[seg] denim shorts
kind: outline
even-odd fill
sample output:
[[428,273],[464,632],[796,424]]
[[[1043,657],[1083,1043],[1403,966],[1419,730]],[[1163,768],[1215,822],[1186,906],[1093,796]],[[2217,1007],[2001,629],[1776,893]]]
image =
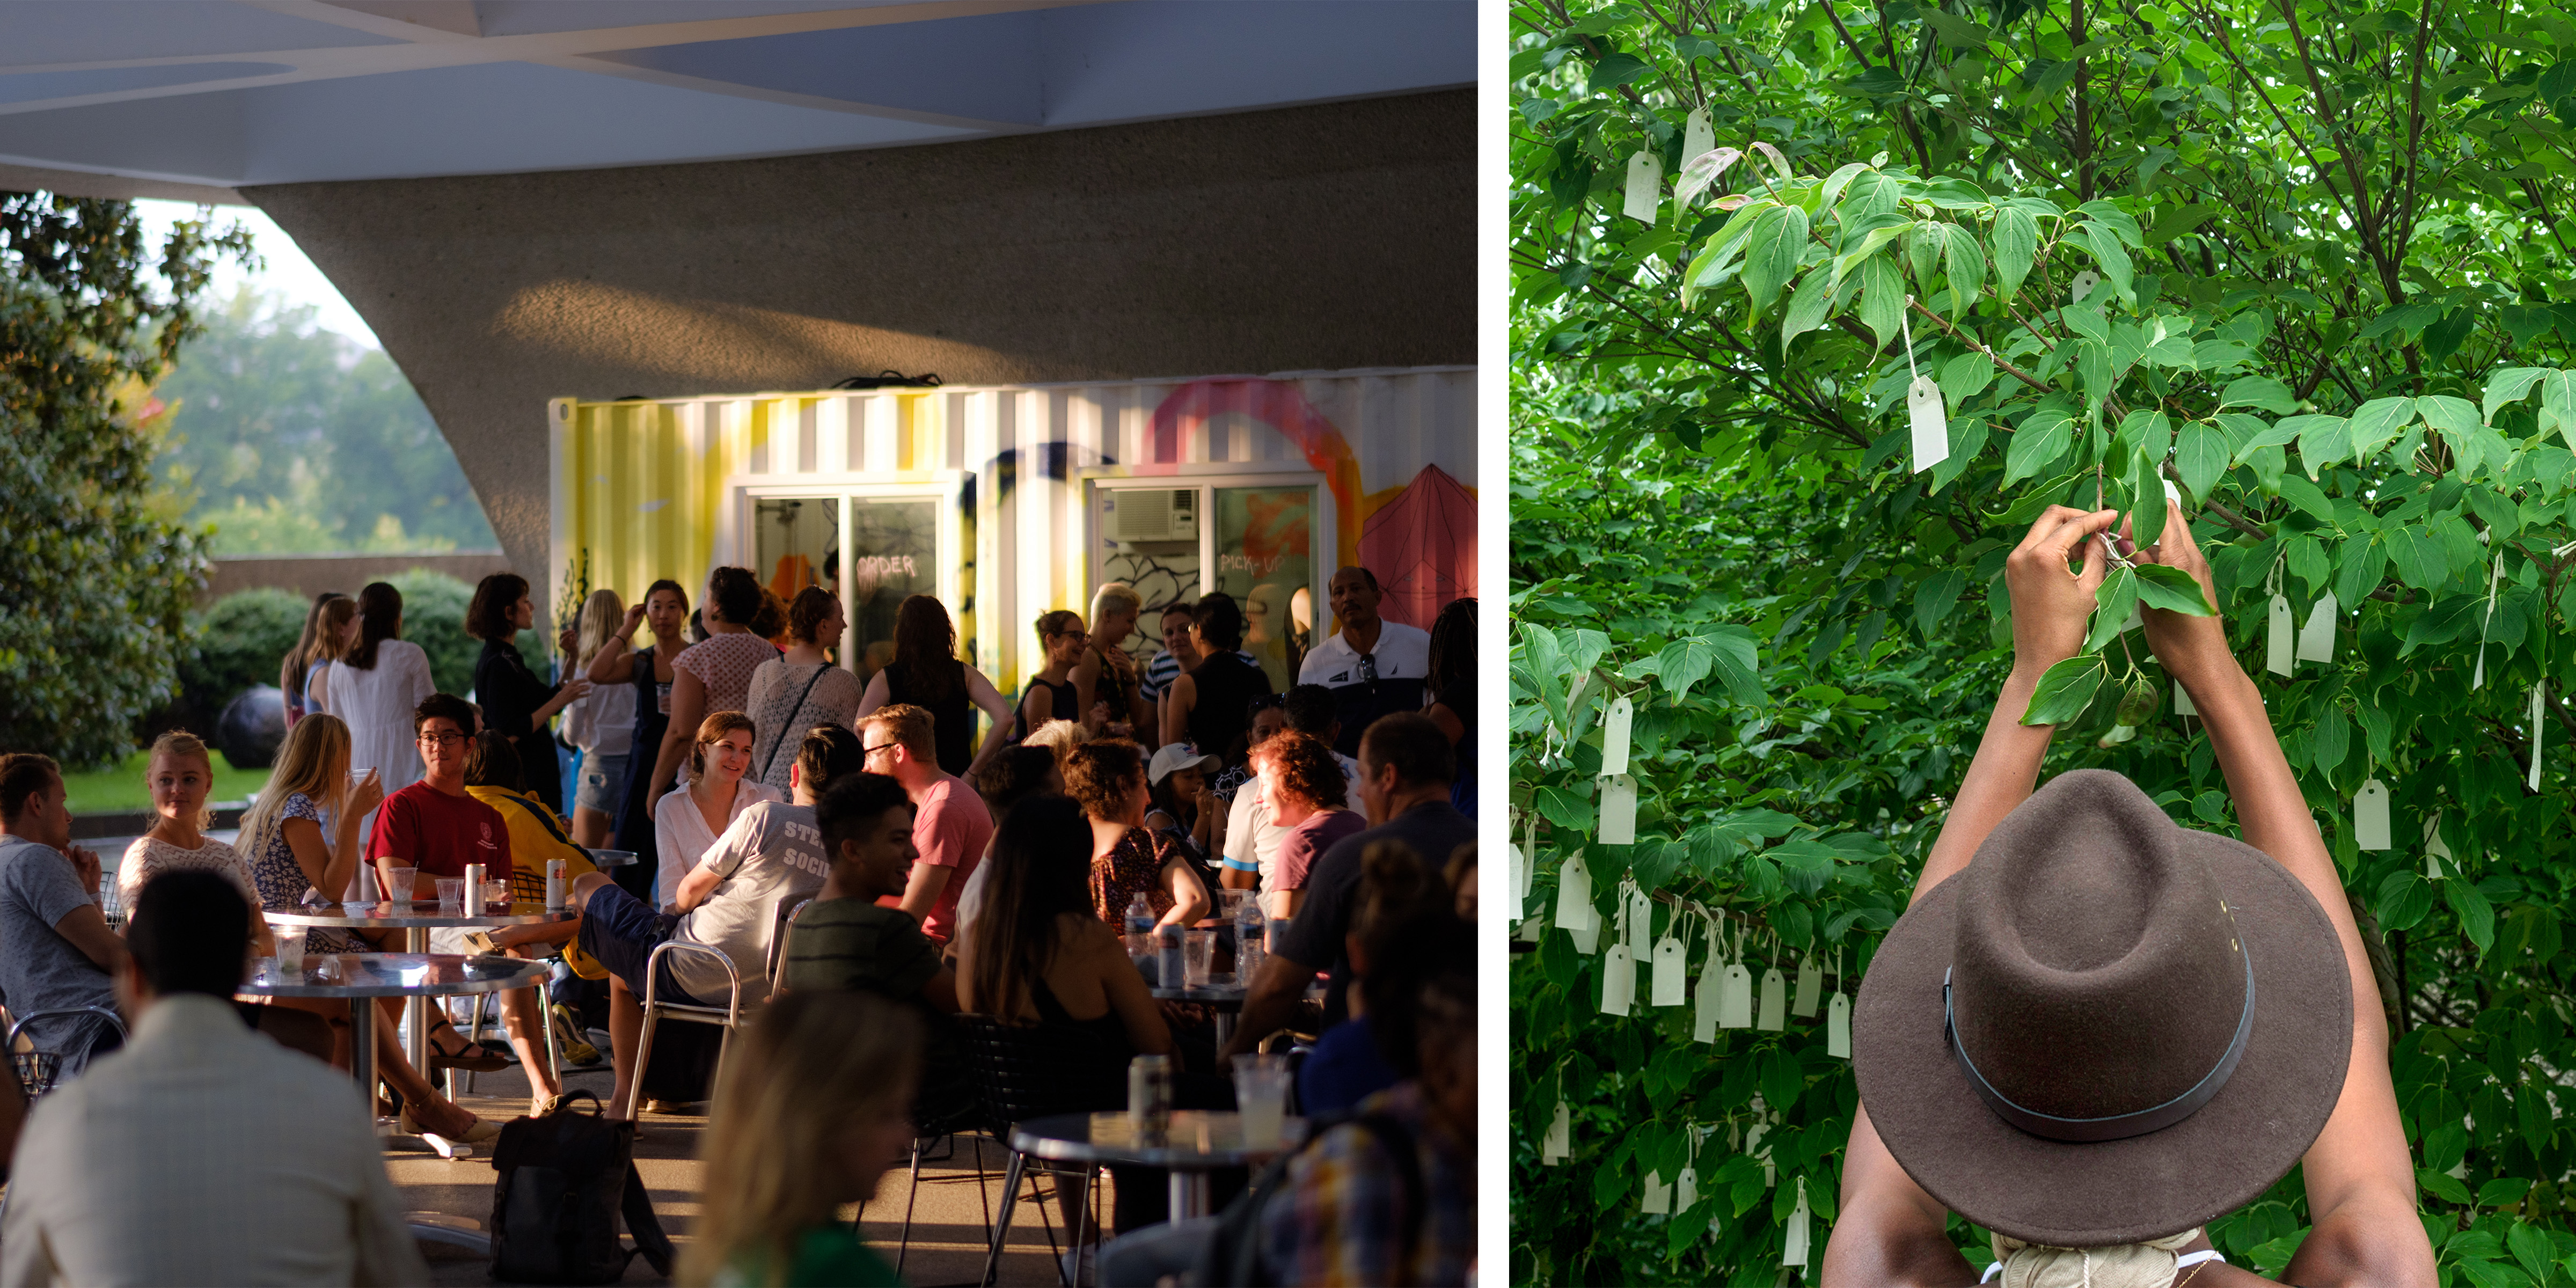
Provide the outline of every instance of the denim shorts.
[[589,753],[582,758],[575,800],[576,807],[591,809],[613,817],[621,813],[625,805],[626,775],[630,754],[604,755]]

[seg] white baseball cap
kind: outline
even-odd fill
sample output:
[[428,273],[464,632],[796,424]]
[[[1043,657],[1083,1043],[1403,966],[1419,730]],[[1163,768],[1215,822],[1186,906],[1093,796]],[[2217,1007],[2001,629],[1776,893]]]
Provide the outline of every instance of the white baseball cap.
[[1158,785],[1166,777],[1177,770],[1195,767],[1206,773],[1220,768],[1223,762],[1218,756],[1200,754],[1187,743],[1165,744],[1154,753],[1148,768],[1149,783]]

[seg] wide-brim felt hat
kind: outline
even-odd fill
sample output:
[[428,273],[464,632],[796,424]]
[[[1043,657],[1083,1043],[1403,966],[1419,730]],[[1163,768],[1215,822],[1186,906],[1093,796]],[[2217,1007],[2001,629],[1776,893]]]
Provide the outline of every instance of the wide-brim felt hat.
[[2018,1240],[2058,1247],[2095,1247],[2172,1236],[2244,1206],[2286,1174],[2313,1143],[2337,1103],[2349,1065],[2353,1028],[2351,981],[2338,933],[2304,884],[2265,854],[2236,840],[2177,826],[2123,775],[2080,769],[2053,778],[1998,825],[1965,869],[1924,894],[1891,929],[1868,966],[1853,1017],[1853,1057],[1862,1107],[1896,1161],[1931,1195],[1968,1220]]

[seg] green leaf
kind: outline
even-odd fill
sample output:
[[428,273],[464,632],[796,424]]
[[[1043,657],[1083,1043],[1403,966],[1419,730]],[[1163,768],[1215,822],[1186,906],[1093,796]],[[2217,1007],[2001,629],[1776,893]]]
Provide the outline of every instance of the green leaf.
[[2201,421],[2193,421],[2183,425],[2175,456],[2175,463],[2184,487],[2195,501],[2205,501],[2209,496],[2212,488],[2224,475],[2230,464],[2230,450],[2224,435],[2212,425]]
[[2525,397],[2532,386],[2551,371],[2546,368],[2506,368],[2492,374],[2486,383],[2481,410],[2481,419],[2491,424],[2498,408]]
[[2127,622],[2138,599],[2135,574],[2129,569],[2115,568],[2106,578],[2096,593],[2097,604],[2083,648],[2086,653],[2097,652],[2118,635]]
[[2315,484],[2307,479],[2294,475],[2287,475],[2279,480],[2278,495],[2312,517],[2329,524],[2336,521],[2332,504]]
[[[2555,1245],[2548,1235],[2534,1226],[2517,1220],[2506,1233],[2506,1244],[2513,1257],[2531,1276],[2534,1284],[2547,1284],[2551,1278],[2550,1270],[2556,1256]],[[2528,1179],[2510,1178],[2491,1181],[2481,1187],[2477,1204],[2483,1208],[2518,1202],[2532,1187]]]
[[1759,667],[1756,644],[1750,632],[1741,627],[1718,624],[1699,637],[1714,650],[1710,669],[1738,703],[1749,706],[1760,706],[1766,702],[1767,696],[1759,681]]
[[1685,638],[1671,643],[1657,655],[1657,678],[1675,706],[1681,702],[1691,687],[1707,676],[1716,661],[1716,648],[1703,638]]
[[2062,408],[2044,407],[2021,422],[2014,432],[2006,452],[2006,469],[2000,486],[2008,489],[2020,480],[2039,475],[2065,455],[2073,440],[2066,431],[2072,420]]
[[2359,605],[2379,586],[2387,567],[2386,552],[2370,536],[2347,539],[2335,585],[2335,592],[2339,605]]
[[2198,581],[2190,574],[2178,568],[2165,565],[2141,564],[2137,566],[2139,600],[2145,607],[2197,616],[2209,616],[2215,613]]
[[1986,354],[1972,351],[1954,356],[1943,367],[1938,378],[1938,384],[1949,406],[1955,409],[1990,385],[1995,377],[1994,363]]
[[1934,638],[1936,629],[1952,610],[1965,585],[1965,574],[1957,568],[1949,568],[1917,583],[1913,604],[1918,631],[1927,640]]
[[2428,395],[2414,399],[2416,412],[2428,426],[2447,434],[2463,434],[2472,432],[2480,426],[2480,420],[2477,407],[2464,399],[2446,395]]
[[[2419,1188],[2454,1203],[2465,1205],[2470,1202],[2470,1196],[2465,1186],[2458,1180],[2446,1174],[2419,1167],[2416,1172]],[[2452,882],[2445,884],[2456,885],[2460,883]]]
[[2299,451],[2308,476],[2313,481],[2322,469],[2351,456],[2352,450],[2349,422],[2343,417],[2316,415],[2288,417],[2276,426],[2281,429],[2295,429]]
[[2321,774],[2329,774],[2343,762],[2348,750],[2349,724],[2340,708],[2330,702],[2319,716],[2312,732],[2311,745],[2314,766]]
[[1601,93],[1635,81],[1652,71],[1651,66],[1634,55],[1622,52],[1614,52],[1604,57],[1594,66],[1587,83],[1587,90],[1592,93]]
[[1786,355],[1791,344],[1798,336],[1821,326],[1830,314],[1830,275],[1820,270],[1807,273],[1795,292],[1785,314],[1782,329],[1782,351]]
[[1946,245],[1945,268],[1953,299],[1953,316],[1962,315],[1972,307],[1981,292],[1986,269],[1984,253],[1969,229],[1958,225],[1949,225],[1945,235]]
[[2576,371],[2553,371],[2543,376],[2541,383],[2542,424],[2544,428],[2555,427],[2566,441],[2576,445]]
[[2036,221],[2027,211],[2007,206],[1997,212],[1993,224],[1994,262],[1999,297],[2008,302],[2015,296],[2019,286],[2027,277],[2035,256],[2038,237]]
[[[2415,405],[2412,397],[2373,399],[2355,410],[2349,421],[2348,428],[2352,452],[2356,460],[2366,461],[2414,419]],[[2303,442],[2301,455],[2307,455]]]
[[2134,302],[2133,271],[2130,259],[2117,234],[2101,223],[2095,222],[2079,226],[2065,239],[2090,251],[2107,280],[2123,299]]
[[1830,881],[1837,852],[1813,839],[1784,842],[1765,852],[1765,856],[1779,863],[1782,876],[1792,890],[1805,897],[1813,897]]
[[2400,868],[2392,873],[2380,886],[2374,909],[2383,932],[2392,933],[2408,930],[2419,924],[2432,908],[2434,899],[2432,884],[2424,880],[2410,868]]
[[2248,376],[2230,383],[2221,398],[2220,407],[2249,406],[2277,415],[2288,415],[2297,411],[2297,402],[2288,387],[2278,380],[2262,376]]
[[1863,266],[1859,319],[1873,334],[1878,347],[1883,348],[1899,333],[1905,293],[1900,271],[1892,258],[1883,256],[1871,260]]
[[1765,212],[1748,236],[1742,280],[1751,299],[1752,310],[1759,315],[1794,274],[1808,240],[1808,221],[1805,212],[1796,206],[1779,206]]
[[1596,829],[1596,815],[1593,802],[1589,794],[1558,786],[1542,786],[1535,791],[1535,802],[1541,815],[1554,825],[1580,835],[1589,835]]
[[2107,674],[2107,667],[2100,655],[2080,654],[2051,666],[2041,677],[2020,723],[2027,726],[2054,725],[2071,719],[2085,711]]
[[[2132,540],[2141,549],[2153,547],[2163,532],[2170,511],[2158,468],[2161,457],[2161,450],[2142,448],[2133,453],[2129,479],[2132,510],[2128,514]],[[2160,423],[2163,418],[2160,413],[2154,417]]]
[[2463,931],[2482,957],[2492,945],[2494,930],[2494,909],[2487,896],[2469,881],[2461,879],[2441,882],[2444,899],[2458,917]]
[[1591,671],[1612,646],[1609,636],[1597,629],[1579,628],[1559,634],[1558,642],[1563,649],[1564,661],[1568,675],[1580,675]]
[[2070,305],[2062,311],[2061,318],[2069,330],[2084,338],[2107,346],[2111,340],[2111,330],[2108,322],[2100,307],[2088,304]]

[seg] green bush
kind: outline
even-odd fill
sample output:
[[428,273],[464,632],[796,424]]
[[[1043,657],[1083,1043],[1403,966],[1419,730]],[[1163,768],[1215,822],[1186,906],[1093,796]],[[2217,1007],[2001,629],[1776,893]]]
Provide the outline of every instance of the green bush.
[[385,579],[403,594],[404,608],[402,638],[419,645],[427,654],[439,691],[462,696],[470,691],[481,644],[464,633],[465,614],[472,595],[472,587],[459,579],[425,569],[417,568]]
[[[311,601],[285,590],[263,587],[229,594],[190,615],[196,645],[191,655],[181,661],[179,672],[182,701],[213,715],[241,691],[260,684],[276,685],[284,657],[297,644]],[[211,727],[193,731],[211,735]]]

